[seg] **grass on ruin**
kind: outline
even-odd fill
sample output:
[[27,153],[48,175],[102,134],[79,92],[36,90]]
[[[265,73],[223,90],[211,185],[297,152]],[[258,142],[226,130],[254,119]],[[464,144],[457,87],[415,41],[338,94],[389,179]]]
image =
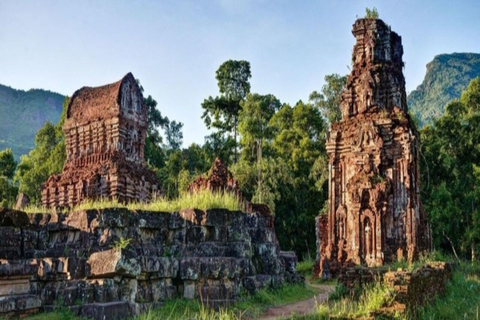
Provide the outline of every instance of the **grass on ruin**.
[[[243,210],[241,202],[234,194],[226,192],[213,192],[209,190],[204,190],[194,194],[186,193],[174,199],[170,199],[159,197],[148,203],[143,203],[137,202],[126,204],[120,202],[116,200],[103,199],[99,200],[88,200],[68,211],[71,212],[84,210],[116,208],[126,208],[133,211],[138,210],[164,212],[173,212],[185,209],[193,208],[202,210],[213,209],[227,209],[233,211]],[[52,213],[53,211],[43,207],[33,206],[28,206],[23,210],[28,213]]]

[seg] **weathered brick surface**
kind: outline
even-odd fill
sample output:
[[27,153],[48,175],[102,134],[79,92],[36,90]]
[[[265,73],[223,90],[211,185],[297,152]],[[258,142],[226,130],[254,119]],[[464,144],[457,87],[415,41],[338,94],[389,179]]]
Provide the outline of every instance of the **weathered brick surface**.
[[[158,305],[167,299],[179,296],[190,298],[201,298],[215,306],[233,302],[244,288],[252,293],[267,286],[278,286],[285,282],[296,282],[303,281],[296,271],[297,258],[294,253],[281,251],[276,238],[272,216],[259,213],[234,212],[221,209],[203,211],[191,209],[173,213],[140,211],[132,212],[125,209],[106,209],[81,211],[68,214],[42,214],[28,215],[20,211],[0,211],[0,303],[0,314],[27,313],[40,309],[49,310],[61,302],[79,314],[97,319],[125,317]],[[128,245],[120,246],[121,240],[128,241]]]
[[341,266],[356,265],[378,266],[404,258],[410,260],[415,259],[421,251],[429,249],[431,240],[427,220],[419,198],[418,135],[407,110],[404,76],[402,72],[403,65],[401,37],[391,30],[381,19],[359,19],[354,23],[352,32],[356,39],[352,57],[353,67],[341,96],[342,120],[332,124],[327,139],[326,147],[329,158],[329,202],[326,231],[322,223],[316,225],[321,228],[317,233],[320,237],[318,245],[317,276],[325,276],[325,267],[334,274]]
[[52,208],[63,207],[73,207],[86,199],[113,198],[123,202],[134,201],[147,201],[155,194],[159,192],[159,183],[154,172],[145,168],[144,157],[144,147],[148,123],[146,106],[143,101],[143,96],[133,75],[129,73],[120,81],[100,87],[84,87],[76,91],[70,100],[63,129],[65,136],[67,158],[61,175],[51,175],[44,185],[42,191],[42,202],[44,206]]

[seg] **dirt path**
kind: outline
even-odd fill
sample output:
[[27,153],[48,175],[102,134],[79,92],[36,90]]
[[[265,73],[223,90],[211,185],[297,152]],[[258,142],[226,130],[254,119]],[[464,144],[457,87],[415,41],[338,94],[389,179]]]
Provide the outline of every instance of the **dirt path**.
[[316,303],[322,303],[326,301],[330,293],[335,290],[335,286],[331,285],[326,285],[308,284],[309,286],[314,288],[320,291],[315,296],[309,299],[281,306],[269,308],[263,316],[258,319],[263,320],[272,320],[279,319],[290,316],[294,314],[301,315],[312,313]]

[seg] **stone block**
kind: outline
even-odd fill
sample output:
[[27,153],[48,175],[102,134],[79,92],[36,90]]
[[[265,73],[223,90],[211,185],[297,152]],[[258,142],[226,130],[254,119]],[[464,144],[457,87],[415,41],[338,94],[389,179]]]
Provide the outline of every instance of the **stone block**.
[[138,258],[130,255],[126,250],[120,249],[113,249],[94,253],[89,258],[87,262],[89,267],[87,272],[88,276],[95,277],[110,277],[115,275],[119,275],[135,277],[139,275],[141,271],[141,267]]
[[88,304],[81,307],[80,315],[85,318],[111,320],[118,320],[127,318],[132,315],[131,310],[130,303],[126,301],[114,301],[116,302],[98,303]]

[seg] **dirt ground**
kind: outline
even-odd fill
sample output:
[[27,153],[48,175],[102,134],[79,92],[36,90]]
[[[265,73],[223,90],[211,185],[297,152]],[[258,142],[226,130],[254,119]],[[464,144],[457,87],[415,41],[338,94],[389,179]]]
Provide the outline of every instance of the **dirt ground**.
[[303,315],[308,314],[313,312],[315,305],[325,302],[328,298],[329,294],[335,290],[335,285],[329,285],[307,284],[315,289],[319,292],[315,296],[309,299],[281,306],[273,307],[269,308],[262,317],[258,318],[261,320],[272,320],[285,318],[295,314],[298,315]]

